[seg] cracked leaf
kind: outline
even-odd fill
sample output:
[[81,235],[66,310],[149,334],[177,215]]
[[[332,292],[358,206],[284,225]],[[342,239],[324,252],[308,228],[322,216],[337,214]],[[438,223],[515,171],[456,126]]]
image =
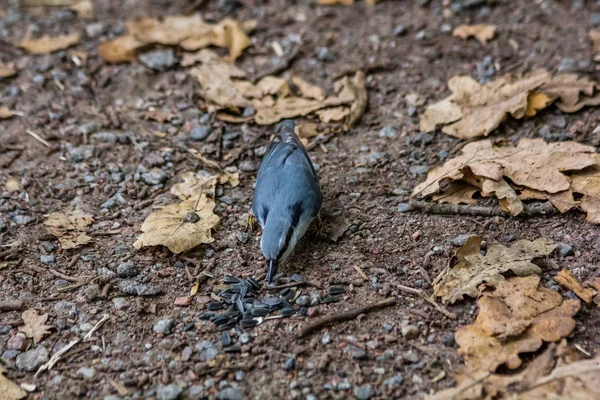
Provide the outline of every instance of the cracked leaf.
[[92,216],[80,210],[77,209],[73,210],[66,210],[62,212],[56,212],[49,215],[44,224],[48,232],[58,238],[61,244],[61,247],[65,250],[77,248],[83,245],[90,243],[93,239],[87,235],[87,228],[94,221]]
[[32,309],[28,309],[22,313],[22,317],[24,325],[19,327],[18,330],[25,333],[28,338],[32,338],[35,343],[39,343],[43,338],[43,337],[51,332],[48,330],[54,328],[50,325],[46,325],[48,318],[48,314],[43,314],[39,315],[36,310]]
[[81,42],[79,33],[75,32],[70,34],[53,37],[48,36],[44,36],[38,39],[31,39],[22,41],[18,46],[33,54],[47,54],[68,48]]
[[481,290],[477,287],[484,282],[490,285],[497,285],[505,280],[502,274],[510,271],[519,276],[524,276],[541,273],[541,269],[530,261],[533,259],[546,256],[557,247],[551,240],[542,238],[534,241],[522,240],[516,242],[510,248],[499,244],[489,244],[486,255],[480,255],[481,237],[471,236],[463,246],[456,250],[455,258],[457,263],[452,267],[446,270],[440,281],[434,285],[434,294],[442,299],[444,303],[448,302],[453,303],[462,299],[466,295],[477,298]]
[[540,276],[534,275],[525,277],[513,277],[499,283],[493,291],[484,292],[478,303],[480,311],[474,323],[460,328],[456,331],[455,338],[459,348],[459,354],[465,359],[465,366],[468,371],[484,370],[494,372],[500,365],[505,365],[510,369],[517,369],[522,365],[521,353],[536,352],[544,342],[556,342],[572,333],[575,327],[575,321],[572,317],[577,313],[580,307],[580,301],[575,299],[564,300],[558,293],[539,286]]
[[198,197],[192,197],[182,202],[169,205],[160,208],[149,215],[143,223],[141,227],[142,234],[134,244],[136,250],[143,247],[163,245],[174,253],[180,253],[191,249],[203,243],[210,243],[214,241],[211,230],[217,226],[220,220],[213,212],[216,202],[204,192]]
[[458,37],[465,40],[471,37],[475,37],[481,44],[485,45],[490,40],[494,38],[496,31],[496,25],[476,24],[478,25],[461,25],[455,28],[452,33],[453,36]]

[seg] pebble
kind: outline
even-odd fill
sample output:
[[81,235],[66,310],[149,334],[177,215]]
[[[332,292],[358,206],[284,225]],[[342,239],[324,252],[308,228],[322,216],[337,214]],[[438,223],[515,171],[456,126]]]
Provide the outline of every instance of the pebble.
[[386,125],[381,129],[379,133],[379,137],[384,138],[393,138],[397,137],[398,133],[398,131],[391,125]]
[[414,175],[423,175],[427,173],[429,171],[430,167],[431,166],[424,164],[426,165],[417,165],[409,167],[409,172]]
[[411,363],[415,363],[419,361],[420,360],[420,356],[415,352],[409,351],[410,352],[403,353],[402,357],[406,362]]
[[142,179],[146,184],[151,185],[156,185],[161,184],[165,182],[167,178],[166,173],[160,170],[155,170],[157,171],[152,171],[144,173],[141,175]]
[[55,247],[53,243],[48,241],[43,241],[41,244],[41,245],[46,253],[52,253],[55,249]]
[[479,83],[485,83],[489,81],[495,75],[496,71],[493,60],[492,56],[489,55],[484,57],[482,61],[478,62],[476,65],[477,74]]
[[16,358],[21,352],[18,350],[7,350],[3,352],[0,358],[1,358],[4,360],[12,360]]
[[112,301],[114,306],[116,310],[122,310],[127,307],[127,301],[126,299],[122,297],[117,297],[119,298],[114,298]]
[[295,304],[299,306],[304,306],[308,305],[310,301],[310,297],[307,295],[301,295],[295,300]]
[[398,212],[403,213],[405,213],[411,211],[412,208],[409,203],[404,202],[399,204],[398,205],[398,209],[397,207]]
[[72,162],[81,162],[93,157],[94,150],[93,146],[80,146],[78,147],[73,147],[69,149],[68,160]]
[[442,344],[447,347],[453,347],[455,342],[454,335],[452,332],[444,332],[441,337]]
[[159,387],[156,392],[156,400],[174,400],[179,397],[183,390],[182,388],[174,384],[170,384],[168,385]]
[[188,393],[190,399],[202,398],[202,396],[201,396],[205,389],[205,387],[201,385],[194,385],[189,388]]
[[415,146],[426,146],[432,143],[434,139],[434,135],[430,133],[426,132],[421,132],[416,135],[416,136],[408,138],[406,143]]
[[325,345],[329,344],[331,341],[331,337],[329,332],[326,332],[323,336],[321,342],[322,340],[322,344]]
[[96,284],[89,284],[84,290],[84,295],[87,299],[89,301],[93,301],[99,298],[101,293],[100,285]]
[[344,348],[344,353],[349,353],[352,357],[353,359],[362,360],[367,358],[367,354],[366,351],[356,346],[352,345],[349,345]]
[[183,297],[177,297],[174,302],[174,305],[177,306],[181,307],[185,307],[189,306],[191,300],[190,297],[186,296],[181,296]]
[[160,334],[169,335],[174,324],[174,323],[173,319],[169,318],[163,318],[154,324],[153,329],[154,333]]
[[12,218],[13,222],[17,224],[18,225],[26,225],[36,220],[33,216],[18,214],[20,215],[14,215]]
[[327,47],[321,47],[318,52],[317,56],[318,60],[325,62],[334,62],[335,60],[335,56],[333,52]]
[[250,342],[250,335],[249,337],[248,333],[244,333],[239,336],[239,340],[241,344],[246,344]]
[[162,293],[162,288],[154,285],[140,283],[136,281],[132,280],[124,280],[118,283],[119,290],[123,293],[128,295],[147,296],[154,296]]
[[322,299],[322,294],[318,291],[311,291],[309,294],[310,301],[310,305],[312,306],[316,306],[319,305]]
[[396,37],[405,35],[407,33],[407,29],[404,24],[399,24],[393,29],[392,34],[393,36],[397,36]]
[[101,131],[103,132],[98,132],[93,135],[93,139],[98,142],[108,143],[111,144],[115,144],[117,141],[117,136],[115,133],[111,132]]
[[175,54],[173,49],[166,49],[164,50],[158,50],[147,52],[138,56],[141,63],[147,67],[157,71],[164,71],[168,69],[177,64],[178,60]]
[[41,255],[40,258],[40,262],[44,264],[50,265],[55,263],[55,256],[52,254],[48,254],[50,255]]
[[22,335],[21,333],[10,338],[6,344],[6,349],[11,350],[17,350],[21,351],[25,349],[25,339]]
[[1,233],[7,230],[7,229],[6,225],[4,221],[0,219],[0,233]]
[[4,335],[8,334],[12,330],[12,326],[10,325],[0,325],[0,335]]
[[455,246],[463,246],[471,236],[470,234],[461,234],[449,240],[449,243]]
[[592,14],[590,17],[590,24],[592,27],[596,27],[600,26],[600,13],[592,13]]
[[227,387],[219,392],[217,396],[218,399],[223,400],[244,400],[244,395],[238,389],[231,387]]
[[134,277],[138,275],[138,271],[134,264],[130,261],[129,261],[122,263],[117,266],[117,275],[121,278],[130,278]]
[[414,325],[407,325],[401,328],[402,335],[405,339],[410,340],[417,338],[419,335],[419,329]]
[[189,346],[187,346],[183,349],[181,359],[184,362],[188,361],[191,357],[193,353],[193,348]]
[[244,172],[253,172],[257,170],[258,168],[255,162],[250,160],[244,160],[246,161],[242,161],[239,165],[239,169]]
[[284,368],[287,372],[294,370],[296,366],[296,358],[294,357],[290,357],[285,363]]
[[574,254],[572,246],[568,244],[564,243],[560,242],[562,243],[558,243],[557,249],[560,256],[564,258],[565,257],[570,256]]
[[356,386],[353,391],[355,396],[358,400],[367,400],[374,396],[374,391],[371,385],[367,384],[368,385]]
[[236,237],[239,242],[243,244],[247,243],[249,241],[250,235],[248,232],[239,231],[236,233]]
[[92,379],[95,375],[96,372],[94,368],[89,368],[81,367],[77,372],[77,374],[81,375],[86,378],[88,379]]
[[388,378],[383,381],[383,385],[393,387],[400,387],[403,382],[404,378],[403,374],[402,373],[398,373],[393,377]]
[[48,361],[49,358],[47,349],[43,346],[38,344],[37,347],[24,353],[19,354],[16,359],[16,365],[19,370],[30,372],[36,371],[41,365]]
[[210,126],[206,126],[202,125],[203,126],[198,126],[194,128],[190,131],[190,139],[194,141],[202,141],[206,139],[210,134],[212,132],[212,128]]

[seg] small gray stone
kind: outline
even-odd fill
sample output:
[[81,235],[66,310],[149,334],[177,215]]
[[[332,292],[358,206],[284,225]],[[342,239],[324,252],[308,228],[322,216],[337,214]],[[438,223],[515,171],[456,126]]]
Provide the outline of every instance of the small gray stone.
[[574,254],[572,246],[566,243],[558,243],[557,250],[558,248],[558,252],[561,257],[565,257],[570,256]]
[[151,185],[156,185],[164,183],[166,181],[167,177],[165,172],[160,170],[153,170],[155,171],[146,172],[141,175],[142,179],[146,184]]
[[383,385],[393,387],[395,388],[400,387],[403,382],[404,378],[402,373],[398,373],[393,377],[388,378],[383,381]]
[[178,399],[183,390],[182,388],[174,384],[168,385],[159,387],[156,392],[156,400],[173,400]]
[[97,284],[90,284],[92,285],[88,285],[84,291],[84,294],[88,301],[93,301],[99,298],[101,293],[100,286]]
[[379,133],[379,137],[384,138],[393,138],[397,137],[398,133],[398,131],[391,125],[386,125],[381,129]]
[[187,346],[183,349],[182,353],[181,360],[185,362],[189,360],[191,357],[193,353],[193,348],[189,346]]
[[4,335],[8,334],[12,330],[12,326],[10,325],[0,325],[0,335]]
[[139,274],[138,273],[137,269],[133,263],[134,262],[128,261],[118,265],[117,270],[117,275],[122,278],[130,278],[134,277]]
[[419,329],[414,325],[407,325],[401,328],[402,335],[405,339],[410,340],[417,338],[419,335]]
[[24,353],[19,354],[16,359],[16,365],[19,370],[30,372],[35,371],[43,364],[49,360],[47,349],[41,345],[37,345],[37,347]]
[[157,71],[164,71],[168,69],[177,64],[178,60],[175,54],[173,49],[167,49],[165,50],[157,50],[144,53],[138,56],[141,63],[147,67]]
[[94,368],[89,368],[81,367],[77,372],[77,374],[81,375],[86,378],[88,379],[92,379],[95,375],[96,372]]
[[116,275],[113,271],[108,268],[104,267],[101,267],[97,269],[97,274],[101,276],[112,278],[116,276]]
[[20,353],[21,355],[21,351],[17,350],[10,350],[10,349],[3,352],[0,358],[1,358],[4,360],[12,360],[16,358]]
[[301,295],[303,296],[299,296],[295,301],[295,304],[299,306],[304,306],[308,305],[310,301],[310,297],[306,295]]
[[121,400],[123,399],[119,396],[115,395],[108,395],[103,398],[103,400]]
[[447,347],[453,347],[455,342],[454,335],[452,332],[444,332],[441,337],[442,344]]
[[103,132],[98,132],[93,135],[93,139],[98,142],[108,143],[111,144],[115,144],[117,141],[117,136],[116,134],[112,132],[102,131]]
[[407,33],[407,29],[404,24],[399,24],[393,29],[392,34],[392,35],[397,37],[400,36],[404,35]]
[[247,232],[239,231],[237,232],[236,233],[236,237],[239,242],[243,244],[247,243],[250,237],[249,233]]
[[125,298],[121,297],[117,297],[112,300],[114,306],[116,310],[122,310],[127,307],[127,301]]
[[44,264],[50,265],[55,263],[55,256],[52,254],[48,254],[50,255],[41,255],[40,258],[40,262]]
[[154,285],[141,283],[130,279],[121,281],[118,285],[119,289],[122,293],[130,295],[145,296],[154,296],[162,293],[162,288]]
[[239,169],[244,172],[253,172],[257,170],[258,168],[255,162],[250,160],[244,160],[246,161],[242,161],[239,165]]
[[240,370],[235,373],[235,380],[239,382],[244,381],[245,377],[245,372]]
[[209,126],[200,126],[193,128],[190,132],[190,139],[196,141],[202,141],[206,139],[210,134],[212,132],[212,128]]
[[367,400],[374,396],[374,391],[371,385],[367,384],[368,385],[356,386],[353,391],[355,396],[358,400]]
[[323,345],[326,345],[330,343],[331,341],[331,337],[329,332],[327,331],[323,336],[321,341]]
[[461,234],[449,240],[449,243],[455,246],[463,246],[471,236],[470,234]]
[[405,213],[411,211],[412,208],[409,203],[403,202],[398,205],[398,212],[403,213]]
[[309,294],[310,301],[310,305],[313,306],[319,305],[321,300],[322,300],[322,296],[320,292],[315,290],[316,291],[311,291]]
[[192,399],[201,398],[203,393],[205,389],[205,387],[201,385],[194,385],[189,388],[188,393],[190,399]]
[[496,71],[492,56],[489,55],[484,57],[484,59],[476,64],[476,68],[477,72],[478,80],[481,83],[485,83],[489,81],[495,75]]
[[235,388],[231,387],[227,387],[219,392],[217,396],[218,400],[244,400],[244,396],[241,391]]
[[46,253],[52,253],[55,249],[55,247],[53,243],[48,241],[43,241],[41,244],[41,245]]
[[69,151],[68,160],[72,162],[81,162],[93,157],[94,150],[93,146],[80,146],[78,147],[70,148]]
[[239,340],[241,344],[246,344],[250,342],[250,335],[249,337],[248,333],[244,333],[239,336]]
[[174,324],[174,323],[173,319],[167,317],[160,320],[155,323],[153,327],[153,331],[158,334],[162,334],[167,335],[171,334],[171,330]]
[[593,13],[590,17],[590,24],[592,27],[596,27],[600,26],[600,13]]
[[430,166],[425,164],[426,165],[417,165],[409,167],[409,171],[411,174],[418,175],[422,175],[427,174],[430,168]]
[[362,360],[366,359],[367,355],[366,351],[356,346],[352,345],[349,345],[344,348],[344,353],[349,353],[353,359]]
[[0,233],[5,232],[7,229],[5,222],[1,219],[0,220]]
[[14,215],[12,218],[13,222],[19,225],[26,225],[34,221],[35,221],[35,217],[27,215],[23,215],[19,214],[20,215]]
[[327,47],[321,47],[317,55],[318,60],[325,62],[334,62],[336,57],[335,56],[331,50]]

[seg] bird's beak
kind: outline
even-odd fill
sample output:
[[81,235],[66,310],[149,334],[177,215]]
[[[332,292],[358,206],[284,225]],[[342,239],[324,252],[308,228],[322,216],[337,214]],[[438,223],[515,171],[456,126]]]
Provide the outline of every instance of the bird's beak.
[[268,284],[270,284],[277,273],[278,264],[277,260],[269,260],[268,263],[268,269],[266,279]]

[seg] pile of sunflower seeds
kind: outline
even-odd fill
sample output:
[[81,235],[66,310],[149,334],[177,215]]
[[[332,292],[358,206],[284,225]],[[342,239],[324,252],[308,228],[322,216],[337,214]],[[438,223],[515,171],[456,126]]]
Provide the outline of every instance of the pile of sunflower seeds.
[[[308,312],[308,304],[300,306],[294,306],[295,301],[302,292],[296,288],[284,288],[277,292],[267,292],[263,297],[261,292],[262,284],[252,277],[244,279],[231,276],[224,276],[223,285],[217,285],[218,291],[211,296],[215,301],[207,304],[207,311],[200,315],[199,319],[212,321],[217,327],[219,331],[225,331],[235,326],[245,329],[250,329],[258,325],[264,320],[289,317],[296,315],[301,316],[306,316]],[[328,287],[327,294],[320,302],[322,304],[340,301],[338,295],[345,293],[345,288],[338,286]],[[295,274],[287,281],[297,282],[303,282],[303,276]]]

